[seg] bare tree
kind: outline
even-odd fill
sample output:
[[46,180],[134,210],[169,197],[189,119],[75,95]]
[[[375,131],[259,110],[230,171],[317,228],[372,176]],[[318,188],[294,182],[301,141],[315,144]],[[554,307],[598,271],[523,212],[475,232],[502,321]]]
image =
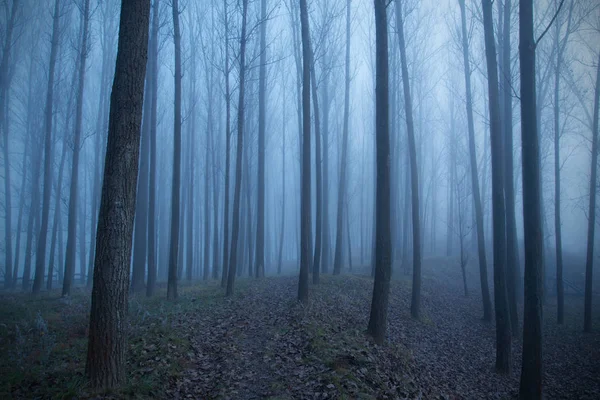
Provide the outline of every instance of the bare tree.
[[108,140],[98,225],[86,368],[86,373],[92,387],[102,389],[116,387],[125,381],[126,326],[125,321],[127,310],[130,258],[131,254],[139,154],[140,134],[145,73],[147,60],[150,0],[122,1],[116,66],[110,107]]
[[375,32],[376,46],[376,102],[375,106],[376,136],[376,167],[377,171],[375,219],[375,272],[373,294],[367,331],[374,339],[376,343],[382,344],[385,339],[391,272],[391,236],[390,213],[390,166],[389,161],[390,151],[389,130],[388,43],[387,21],[386,10],[386,0],[374,0],[376,34]]
[[302,146],[301,211],[300,266],[298,292],[298,300],[304,303],[308,303],[308,281],[311,259],[311,251],[310,247],[311,237],[311,164],[310,125],[311,121],[310,114],[310,74],[311,58],[310,39],[307,0],[300,0],[300,11],[302,46]]

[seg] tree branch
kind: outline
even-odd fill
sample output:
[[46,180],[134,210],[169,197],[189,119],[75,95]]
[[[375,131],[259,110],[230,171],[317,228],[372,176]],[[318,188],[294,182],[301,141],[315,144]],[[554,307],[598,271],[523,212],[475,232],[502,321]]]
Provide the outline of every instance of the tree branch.
[[538,44],[544,36],[548,31],[556,19],[564,3],[564,0],[561,0],[561,1],[557,10],[550,22],[546,28],[534,43],[534,49],[536,48]]

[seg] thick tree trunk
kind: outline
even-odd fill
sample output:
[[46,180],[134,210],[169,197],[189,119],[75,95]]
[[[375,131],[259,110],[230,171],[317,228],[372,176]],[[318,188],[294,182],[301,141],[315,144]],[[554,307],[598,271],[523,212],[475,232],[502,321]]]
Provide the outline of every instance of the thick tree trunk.
[[53,106],[54,79],[59,39],[60,5],[60,0],[55,0],[53,18],[53,26],[51,44],[46,102],[44,116],[44,184],[41,227],[38,237],[36,255],[36,261],[35,276],[33,286],[33,293],[39,293],[43,283],[45,268],[45,259],[49,213],[50,199],[52,187],[52,128]]
[[542,315],[543,311],[542,300],[542,233],[540,177],[540,157],[536,100],[535,57],[535,48],[533,22],[533,0],[519,0],[519,53],[521,76],[521,117],[523,208],[525,264],[523,348],[521,378],[519,394],[520,399],[534,400],[543,398],[542,383],[543,372],[542,365]]
[[114,388],[125,381],[126,323],[130,264],[136,196],[136,184],[137,180],[145,69],[147,59],[150,0],[122,1],[115,74],[111,96],[107,147],[100,209],[99,213],[89,332],[86,372],[92,388],[99,389]]
[[595,218],[596,204],[598,141],[598,125],[600,102],[600,55],[598,60],[595,91],[594,98],[594,105],[592,135],[592,147],[589,202],[588,217],[588,227],[586,261],[585,287],[584,316],[584,332],[591,332],[592,328],[592,291],[593,275],[594,253]]
[[172,189],[171,212],[171,226],[169,256],[168,284],[167,295],[167,299],[175,299],[178,297],[177,288],[177,278],[178,266],[181,261],[179,257],[180,225],[181,213],[180,215],[181,206],[180,202],[181,196],[181,127],[182,123],[181,106],[181,80],[182,76],[181,57],[181,35],[180,30],[178,0],[173,0],[172,5],[172,12],[174,31],[175,63],[175,98],[174,105],[175,109],[174,124],[174,149],[173,168]]
[[146,294],[148,297],[152,296],[154,291],[157,273],[156,260],[156,199],[156,168],[157,148],[156,144],[157,126],[158,81],[158,41],[159,19],[159,0],[154,0],[152,14],[152,32],[151,36],[149,54],[151,73],[151,97],[150,140],[149,184],[148,228],[147,261],[148,268],[147,279]]
[[411,194],[412,216],[413,244],[413,276],[411,306],[411,314],[413,318],[419,318],[420,312],[421,270],[421,243],[420,224],[419,201],[419,189],[415,139],[412,104],[408,71],[404,33],[404,26],[401,7],[401,1],[396,1],[396,19],[398,27],[398,35],[401,59],[402,79],[403,83],[405,111],[407,125],[411,178]]
[[233,295],[235,278],[238,259],[238,246],[241,204],[242,157],[243,153],[244,116],[245,106],[244,101],[245,97],[245,78],[246,68],[245,61],[247,37],[247,18],[248,0],[242,0],[242,25],[240,41],[240,66],[239,89],[237,131],[236,168],[233,210],[231,246],[227,279],[226,297]]
[[302,44],[302,150],[301,199],[301,228],[300,249],[301,247],[298,293],[298,300],[304,303],[308,303],[308,279],[311,260],[311,253],[310,249],[311,239],[311,163],[310,126],[311,122],[310,113],[310,75],[311,57],[309,24],[307,0],[300,0],[300,12]]
[[387,0],[374,0],[375,15],[376,61],[376,105],[375,109],[376,133],[376,201],[375,210],[376,214],[375,225],[375,275],[369,322],[367,332],[374,338],[375,342],[381,344],[385,339],[391,272],[390,182],[390,169],[389,158],[390,154],[389,125],[388,50],[388,39],[386,9]]
[[350,29],[351,7],[351,0],[347,0],[346,5],[346,49],[345,53],[344,110],[343,123],[342,154],[340,170],[340,178],[337,202],[336,225],[336,238],[333,275],[341,274],[343,236],[343,226],[344,204],[346,200],[346,187],[347,153],[349,129],[349,113],[350,79]]
[[466,19],[465,0],[458,0],[461,11],[461,22],[463,61],[466,91],[466,102],[469,140],[469,152],[471,175],[473,198],[475,213],[477,236],[478,253],[480,274],[480,280],[483,302],[483,317],[484,321],[491,321],[492,317],[491,302],[489,291],[485,245],[483,221],[483,214],[479,186],[474,127],[473,116],[473,108],[471,86],[471,67],[469,59],[469,49]]

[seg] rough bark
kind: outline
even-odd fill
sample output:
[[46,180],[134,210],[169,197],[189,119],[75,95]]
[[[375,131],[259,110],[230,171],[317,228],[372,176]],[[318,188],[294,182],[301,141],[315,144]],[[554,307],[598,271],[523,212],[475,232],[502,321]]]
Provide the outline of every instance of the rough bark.
[[389,158],[390,154],[389,123],[388,52],[388,40],[386,6],[386,0],[374,0],[375,15],[376,61],[376,104],[375,111],[376,133],[376,200],[375,211],[376,215],[375,224],[375,273],[373,293],[367,332],[374,338],[375,342],[381,344],[385,339],[391,272],[390,182],[390,169]]
[[96,251],[89,331],[86,372],[92,388],[101,389],[114,388],[125,381],[126,325],[130,259],[131,255],[137,179],[145,70],[147,58],[150,0],[122,1],[115,74],[111,96],[107,147],[96,243]]

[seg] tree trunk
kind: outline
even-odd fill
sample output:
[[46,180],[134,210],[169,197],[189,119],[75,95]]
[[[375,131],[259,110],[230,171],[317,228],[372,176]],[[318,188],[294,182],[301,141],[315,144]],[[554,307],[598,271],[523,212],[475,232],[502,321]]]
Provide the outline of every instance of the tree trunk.
[[[11,200],[10,166],[9,159],[9,145],[8,136],[9,132],[8,125],[8,104],[9,86],[10,86],[8,73],[12,44],[12,35],[15,23],[17,11],[19,7],[19,0],[13,0],[9,20],[6,27],[5,40],[2,59],[0,66],[0,123],[3,130],[3,149],[5,176],[5,265],[4,287],[8,288],[12,286],[12,281],[13,277],[12,270],[12,236],[11,215],[12,211]],[[15,274],[14,279],[18,279]]]
[[301,230],[300,249],[301,247],[298,293],[298,300],[304,303],[308,303],[308,280],[311,258],[310,244],[311,240],[311,163],[310,126],[311,122],[310,113],[310,76],[311,56],[309,22],[307,4],[307,0],[300,0],[300,12],[302,44],[302,129],[302,163],[301,186]]
[[411,181],[412,229],[413,227],[413,274],[411,308],[411,316],[414,318],[419,318],[420,312],[421,271],[421,243],[420,224],[419,201],[419,189],[415,139],[413,117],[412,102],[410,90],[404,34],[404,26],[401,7],[401,1],[396,1],[396,18],[398,26],[398,36],[400,49],[405,111],[407,127],[410,161]]
[[480,278],[483,302],[483,317],[484,321],[491,321],[492,317],[491,302],[489,291],[485,245],[483,221],[483,214],[479,186],[474,130],[472,94],[471,91],[471,72],[470,67],[465,5],[465,0],[458,0],[461,11],[461,25],[462,39],[463,59],[466,93],[466,102],[469,140],[469,149],[472,189],[475,212]]
[[316,224],[314,256],[312,268],[313,278],[313,284],[319,284],[319,279],[322,245],[322,211],[323,207],[322,198],[322,179],[321,156],[321,136],[318,94],[317,84],[316,86],[317,78],[315,69],[314,52],[311,43],[310,47],[311,65],[311,81],[314,117],[315,135],[315,153],[316,175],[316,216],[315,220]]
[[147,263],[148,267],[146,293],[148,297],[153,296],[157,274],[156,259],[156,220],[157,216],[156,203],[156,166],[157,150],[156,145],[158,89],[158,41],[159,19],[159,0],[154,0],[152,15],[152,30],[149,54],[151,73],[151,97],[150,140],[149,190],[148,225]]
[[390,153],[389,126],[389,106],[388,67],[388,40],[386,6],[386,0],[374,0],[375,15],[376,61],[376,105],[375,109],[376,117],[376,203],[375,210],[376,214],[375,225],[375,275],[369,322],[367,331],[374,339],[376,343],[382,344],[385,340],[391,271],[390,183],[390,170],[389,157]]
[[85,0],[84,8],[82,18],[83,29],[79,59],[78,88],[76,102],[76,112],[73,155],[72,159],[68,225],[66,252],[65,275],[62,292],[62,297],[71,295],[71,287],[74,274],[76,259],[77,225],[79,173],[79,160],[81,148],[82,124],[83,98],[85,79],[85,65],[88,52],[87,45],[88,41],[89,19],[89,0]]
[[492,151],[492,192],[493,228],[494,288],[495,311],[496,321],[496,370],[501,373],[510,373],[511,365],[511,349],[510,316],[508,303],[506,269],[506,240],[504,184],[503,145],[500,115],[500,107],[498,87],[498,71],[496,57],[496,47],[494,35],[491,0],[482,0],[482,8],[483,12],[486,56],[488,79],[489,108],[490,116],[490,136]]
[[240,68],[239,89],[237,130],[236,169],[234,196],[232,226],[231,249],[229,261],[229,269],[227,279],[226,297],[233,295],[234,285],[235,280],[238,254],[237,255],[239,234],[241,199],[242,161],[243,149],[244,118],[245,80],[246,67],[245,62],[247,36],[246,38],[247,26],[247,18],[248,0],[242,0],[242,27],[240,41]]
[[340,275],[342,262],[343,228],[344,203],[346,200],[346,184],[347,154],[349,127],[349,106],[350,84],[350,27],[351,5],[351,0],[347,0],[346,5],[346,41],[345,64],[345,83],[343,127],[342,152],[342,156],[340,170],[340,177],[337,203],[336,226],[336,238],[333,275]]
[[593,116],[592,139],[591,173],[590,178],[590,191],[588,217],[588,233],[586,258],[585,291],[584,320],[584,332],[591,332],[592,328],[592,293],[594,254],[594,244],[595,226],[596,196],[597,165],[598,151],[598,126],[600,95],[600,56],[599,56],[597,68],[596,83],[594,98],[594,111]]
[[136,183],[137,179],[145,70],[147,60],[150,0],[122,1],[117,58],[110,106],[108,138],[96,243],[96,252],[91,307],[86,373],[93,389],[106,389],[116,387],[125,381],[126,323],[130,264],[136,196]]
[[323,105],[322,120],[322,196],[323,211],[322,218],[322,242],[321,273],[328,273],[329,271],[331,248],[330,228],[329,209],[329,113],[330,103],[328,90],[329,80],[329,72],[326,72],[322,84],[323,89],[322,103]]
[[[229,204],[230,196],[229,192],[230,186],[231,164],[230,160],[231,146],[231,134],[230,129],[231,119],[229,71],[229,36],[228,17],[227,0],[223,0],[224,6],[225,42],[225,64],[224,68],[225,80],[225,92],[226,114],[225,126],[226,146],[225,188],[224,193],[224,202],[223,243],[223,251],[221,287],[225,287],[227,280],[227,276],[229,269],[230,246],[229,239]],[[213,270],[213,279],[218,279],[218,271],[216,267]]]
[[[286,112],[285,89],[282,93],[283,97],[282,106],[282,176],[281,186],[282,190],[282,198],[281,221],[281,225],[279,246],[278,267],[277,271],[278,275],[281,274],[282,269],[283,255],[283,250],[285,227],[285,197],[286,167],[285,169],[286,161],[285,157],[286,151],[285,141],[286,131]],[[283,69],[281,74],[284,74]]]
[[37,243],[35,276],[33,286],[33,293],[39,293],[43,283],[45,268],[45,259],[49,213],[50,199],[52,188],[52,128],[53,106],[54,79],[59,37],[59,33],[60,11],[59,13],[60,0],[55,0],[53,19],[53,25],[48,76],[48,84],[45,109],[44,114],[44,186],[41,225]]
[[523,348],[521,378],[519,394],[520,399],[534,400],[543,398],[542,387],[543,370],[542,365],[542,246],[543,239],[542,234],[540,178],[540,157],[537,119],[535,65],[535,50],[533,16],[533,0],[519,0],[519,53],[521,76],[521,117],[523,209],[525,264]]
[[174,150],[172,188],[171,215],[171,224],[169,258],[168,285],[167,298],[173,300],[178,297],[177,290],[177,276],[179,260],[180,223],[180,212],[181,206],[180,202],[181,194],[181,127],[182,123],[181,108],[181,80],[182,76],[181,57],[181,37],[179,21],[179,15],[178,0],[173,0],[172,5],[172,12],[174,31],[175,63],[175,97],[174,106],[175,110],[174,123]]
[[[61,208],[62,181],[66,156],[66,144],[63,144],[63,146],[61,158],[57,183],[55,191],[55,211],[53,224],[53,228],[51,236],[51,243],[49,259],[48,279],[46,288],[49,292],[52,289],[53,279],[52,279],[55,261],[56,244],[58,231],[59,220],[61,217]],[[58,271],[62,267],[59,263]]]

